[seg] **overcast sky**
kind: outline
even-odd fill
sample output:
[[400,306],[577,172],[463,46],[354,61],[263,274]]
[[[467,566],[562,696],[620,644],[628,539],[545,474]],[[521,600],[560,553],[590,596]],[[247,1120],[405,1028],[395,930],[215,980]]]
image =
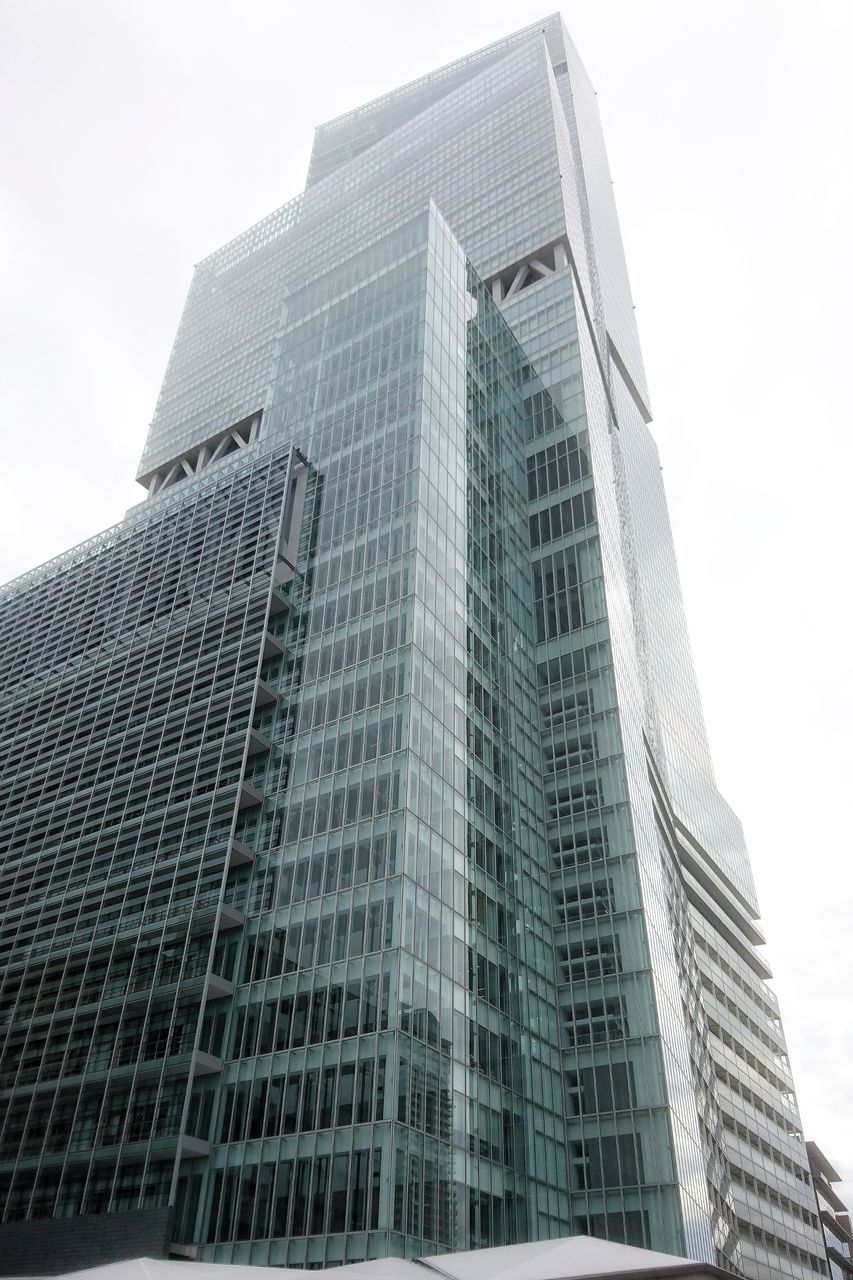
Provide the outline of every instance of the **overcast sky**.
[[[599,93],[698,667],[720,786],[745,822],[806,1130],[853,1184],[853,1009],[851,1005],[853,730],[851,519],[853,476],[850,381],[853,290],[853,5],[843,0],[565,0],[563,12]],[[118,520],[143,494],[132,482],[194,263],[299,191],[304,183],[313,126],[545,15],[548,0],[369,0],[295,4],[277,0],[0,0],[0,423],[0,581],[16,575]]]

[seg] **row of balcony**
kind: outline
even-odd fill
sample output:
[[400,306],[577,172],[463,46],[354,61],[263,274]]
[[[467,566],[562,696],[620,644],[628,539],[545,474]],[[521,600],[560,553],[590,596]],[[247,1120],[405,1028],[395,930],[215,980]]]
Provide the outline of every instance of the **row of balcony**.
[[[23,1062],[0,1073],[0,1091],[15,1089],[16,1095],[102,1088],[108,1080],[202,1076],[221,1072],[222,1060],[195,1047],[195,1029],[188,1036],[174,1029],[166,1037],[150,1036],[149,1047],[129,1036],[99,1048],[90,1042],[56,1055],[55,1065],[43,1058],[29,1065]],[[147,931],[182,934],[217,933],[243,926],[245,914],[224,900],[228,896],[227,881],[224,895],[220,888],[160,908],[100,924],[86,936],[73,935],[64,942],[57,938],[30,948],[25,956],[26,964],[49,955],[55,958],[94,945],[113,948],[125,936],[130,950],[138,949]],[[200,1005],[233,995],[233,983],[209,971],[200,959],[188,969],[178,961],[169,968],[135,973],[126,983],[117,977],[98,993],[97,1002],[71,1005],[65,1012],[75,1017],[97,1015],[106,1008],[174,1003],[178,999],[197,996]],[[209,1153],[209,1145],[187,1135],[176,1133],[139,1135],[140,1150],[164,1158],[194,1158]],[[119,1139],[112,1143],[106,1133],[47,1155],[56,1160],[111,1159]],[[251,843],[232,836],[225,858],[226,875],[251,865],[255,855]],[[238,814],[260,808],[264,800],[263,792],[245,777],[238,785],[235,808]],[[254,724],[248,731],[246,758],[250,762],[272,750],[271,740]],[[272,706],[279,697],[273,685],[259,676],[254,701],[255,711]],[[279,659],[284,647],[268,631],[263,638],[262,661]],[[56,1006],[41,1018],[25,1018],[21,1024],[55,1023]],[[273,591],[273,614],[288,607],[283,596]],[[122,1149],[135,1140],[124,1135]]]

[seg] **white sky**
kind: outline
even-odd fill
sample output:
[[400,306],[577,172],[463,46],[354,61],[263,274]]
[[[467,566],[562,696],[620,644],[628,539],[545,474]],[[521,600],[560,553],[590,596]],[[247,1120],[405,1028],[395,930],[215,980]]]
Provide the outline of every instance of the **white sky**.
[[[853,914],[850,807],[853,796],[850,522],[852,465],[850,395],[853,206],[853,4],[838,0],[564,0],[564,15],[598,91],[661,447],[698,670],[721,788],[745,821],[806,1129],[844,1174],[853,1200],[853,1026],[849,960]],[[302,189],[314,125],[545,15],[549,0],[369,0],[295,4],[289,0],[0,0],[0,582],[112,524],[143,494],[132,481],[194,263]]]

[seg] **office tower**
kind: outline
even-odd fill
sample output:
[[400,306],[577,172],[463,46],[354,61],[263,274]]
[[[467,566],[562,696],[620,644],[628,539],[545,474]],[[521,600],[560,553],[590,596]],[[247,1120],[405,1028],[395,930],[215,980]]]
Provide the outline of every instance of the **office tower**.
[[317,129],[306,191],[197,266],[139,471],[149,496],[114,530],[9,586],[1,600],[8,685],[3,947],[0,1184],[7,1241],[56,1248],[95,1213],[102,1233],[149,1232],[147,1248],[215,1260],[311,1266],[590,1233],[764,1276],[821,1274],[823,1248],[775,998],[768,987],[754,888],[739,823],[716,789],[693,671],[640,351],[594,94],[560,18],[552,17]]

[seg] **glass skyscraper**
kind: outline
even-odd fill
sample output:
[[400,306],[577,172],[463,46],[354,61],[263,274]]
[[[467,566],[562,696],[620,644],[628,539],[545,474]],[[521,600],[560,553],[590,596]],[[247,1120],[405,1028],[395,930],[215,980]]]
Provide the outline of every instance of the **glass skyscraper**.
[[0,1197],[2,1258],[59,1256],[86,1239],[209,1260],[311,1266],[589,1233],[703,1260],[755,1277],[824,1275],[826,1265],[804,1143],[740,825],[715,786],[687,635],[639,345],[594,93],[558,15],[318,128],[305,192],[197,266],[138,474],[149,496],[115,528],[7,586],[0,595],[0,789]]

